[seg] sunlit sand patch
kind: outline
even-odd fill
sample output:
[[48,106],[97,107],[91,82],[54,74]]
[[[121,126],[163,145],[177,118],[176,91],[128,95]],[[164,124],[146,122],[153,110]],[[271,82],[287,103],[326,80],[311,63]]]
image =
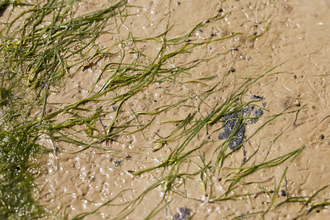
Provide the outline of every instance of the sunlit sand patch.
[[[6,28],[10,9],[14,6],[12,19],[20,13],[33,8],[15,21],[10,32],[3,31],[1,50],[3,57],[2,75],[1,111],[4,117],[2,123],[1,170],[3,203],[8,204],[7,198],[27,198],[17,196],[14,192],[21,177],[27,179],[26,186],[35,189],[23,209],[15,214],[8,205],[0,208],[6,216],[25,215],[72,219],[124,219],[183,219],[226,218],[230,219],[255,218],[320,218],[326,216],[329,196],[327,156],[329,152],[327,130],[329,97],[326,90],[328,82],[327,61],[328,40],[320,41],[318,37],[326,39],[327,13],[321,6],[325,2],[299,4],[295,1],[210,2],[202,1],[135,1],[60,2],[56,1],[32,5],[16,6],[12,3],[4,13],[2,27]],[[305,11],[317,11],[323,16],[315,16]],[[9,195],[7,185],[13,186]],[[235,144],[233,138],[240,139]]]

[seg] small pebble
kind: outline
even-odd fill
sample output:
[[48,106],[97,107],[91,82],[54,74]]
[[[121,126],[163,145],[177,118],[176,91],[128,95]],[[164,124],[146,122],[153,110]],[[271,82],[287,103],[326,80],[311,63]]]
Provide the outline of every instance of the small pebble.
[[251,100],[261,100],[265,97],[254,95],[252,95],[251,98]]
[[282,189],[279,193],[280,196],[287,196],[286,192],[283,190]]
[[230,70],[230,72],[235,72],[236,71],[235,68],[231,67]]
[[55,152],[59,152],[59,148],[58,147],[54,147],[53,150]]
[[325,137],[322,133],[319,137],[319,140],[323,140]]
[[122,161],[114,161],[113,164],[117,167],[121,165]]

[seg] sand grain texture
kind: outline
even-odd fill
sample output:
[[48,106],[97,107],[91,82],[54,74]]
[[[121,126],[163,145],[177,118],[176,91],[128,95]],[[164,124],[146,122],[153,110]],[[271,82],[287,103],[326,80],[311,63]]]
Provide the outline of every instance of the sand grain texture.
[[[329,103],[330,65],[329,61],[330,47],[330,4],[328,0],[302,1],[295,0],[279,1],[214,1],[184,0],[179,1],[143,0],[130,0],[129,4],[142,7],[128,9],[134,16],[129,16],[124,22],[130,29],[134,36],[143,38],[157,36],[166,30],[167,23],[173,27],[166,36],[169,39],[185,34],[200,22],[207,21],[203,27],[198,28],[189,38],[194,43],[230,36],[230,33],[242,33],[229,39],[199,46],[192,49],[191,53],[180,54],[165,65],[178,65],[218,55],[218,57],[187,70],[190,76],[176,78],[181,84],[170,81],[153,83],[136,94],[123,105],[120,113],[129,115],[127,120],[134,118],[133,112],[151,111],[165,105],[171,105],[187,97],[193,97],[177,107],[153,116],[147,115],[139,116],[140,123],[145,124],[153,120],[149,127],[142,132],[118,137],[117,142],[113,141],[98,143],[105,149],[89,148],[81,152],[73,154],[67,153],[83,149],[63,142],[55,143],[60,151],[51,153],[39,161],[43,168],[35,183],[42,191],[38,201],[50,212],[69,219],[81,213],[93,211],[120,193],[114,202],[100,208],[95,214],[87,216],[83,219],[112,219],[119,215],[123,207],[114,205],[131,201],[168,173],[169,169],[157,169],[138,175],[132,175],[129,171],[137,171],[158,165],[171,152],[166,146],[153,153],[154,140],[170,135],[176,127],[176,123],[164,123],[164,121],[184,119],[190,114],[195,113],[200,117],[207,117],[210,110],[206,105],[201,105],[198,113],[189,106],[198,106],[200,102],[198,95],[208,87],[202,83],[187,83],[188,80],[210,77],[222,78],[233,67],[237,85],[242,83],[246,77],[256,78],[275,66],[286,62],[275,70],[276,74],[267,75],[252,85],[243,97],[243,102],[250,102],[252,95],[262,96],[267,104],[264,108],[261,101],[253,103],[263,109],[264,115],[254,124],[246,124],[246,137],[251,135],[274,114],[279,114],[285,110],[293,111],[305,106],[299,113],[295,121],[295,114],[285,114],[268,124],[244,145],[247,159],[259,148],[258,154],[248,165],[261,163],[267,154],[267,160],[273,159],[293,151],[304,145],[307,146],[291,164],[280,187],[286,193],[276,196],[276,204],[290,197],[299,197],[310,196],[318,190],[330,183],[330,164],[328,159],[330,155]],[[245,183],[254,182],[254,184],[244,186],[242,181],[230,196],[238,195],[249,192],[250,197],[242,197],[235,201],[230,200],[208,203],[210,193],[209,188],[204,192],[201,182],[177,178],[177,193],[168,194],[167,201],[163,199],[165,185],[161,184],[153,190],[147,193],[133,212],[125,219],[145,219],[156,205],[163,201],[162,205],[170,201],[167,207],[155,214],[152,219],[172,219],[178,208],[188,207],[194,219],[233,219],[266,210],[271,202],[270,194],[259,193],[259,187],[266,191],[271,192],[279,181],[288,162],[259,171],[243,179]],[[62,93],[49,95],[48,102],[66,105],[85,98],[92,88],[101,71],[101,67],[107,63],[121,60],[117,56],[101,59],[94,67],[83,70],[78,68],[71,78],[66,77],[66,87]],[[203,139],[213,140],[194,153],[204,152],[207,159],[212,160],[216,147],[223,142],[218,140],[219,130],[209,137],[204,127],[185,149],[194,149]],[[292,219],[300,215],[301,203],[286,203],[266,213],[265,219]],[[230,170],[224,168],[222,172],[215,171],[209,174],[208,186],[213,185],[213,193],[215,197],[222,195],[229,182],[224,181]],[[161,46],[155,42],[137,42],[137,47],[142,49],[150,58],[155,57]],[[210,106],[225,102],[231,91],[224,88],[221,92],[211,95],[204,100]],[[228,156],[223,167],[239,167],[243,160],[243,148]],[[109,26],[111,34],[102,35],[98,40],[99,48],[106,48],[118,39],[114,28]],[[115,106],[104,105],[103,109],[108,112],[102,120],[105,125],[109,124],[115,113]],[[190,164],[184,163],[181,170],[198,171],[201,164],[194,156]],[[326,219],[329,214],[328,209],[323,209],[319,212],[305,218],[309,219]],[[325,189],[316,196],[317,201],[330,199],[330,189]],[[49,148],[54,148],[54,142],[40,139],[40,143]],[[124,38],[129,34],[125,27],[120,26],[120,32]],[[206,20],[226,14],[225,18],[212,22]],[[222,123],[218,122],[209,129],[213,131],[221,128]],[[128,54],[123,61],[128,62],[135,58]],[[123,94],[131,88],[121,88],[117,94]],[[168,52],[177,50],[178,46],[168,46]],[[102,131],[102,124],[97,120],[94,125]],[[168,145],[173,149],[177,146],[178,142],[172,142]],[[215,85],[215,81],[204,81],[211,87]],[[84,108],[93,107],[93,103],[85,103]],[[68,116],[62,115],[55,120],[61,121]],[[77,126],[76,130],[84,131],[85,127]],[[272,143],[282,131],[283,133],[273,145]],[[186,180],[186,190],[180,183]],[[253,214],[257,219],[261,219],[261,215]],[[114,97],[112,92],[104,97]],[[263,33],[255,40],[250,39]],[[81,6],[78,11],[88,8]],[[324,135],[324,139],[319,139],[320,135]],[[231,80],[229,86],[233,85]]]

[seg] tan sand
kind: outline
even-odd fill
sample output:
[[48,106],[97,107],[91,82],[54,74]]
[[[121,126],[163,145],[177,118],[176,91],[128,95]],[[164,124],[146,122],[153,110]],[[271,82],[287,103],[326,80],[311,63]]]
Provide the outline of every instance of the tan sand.
[[[244,101],[249,102],[251,95],[263,96],[267,104],[264,110],[265,114],[258,122],[247,126],[246,136],[252,135],[258,127],[267,121],[269,116],[280,113],[286,109],[294,111],[305,105],[295,121],[295,114],[284,114],[266,126],[245,145],[248,158],[259,147],[258,155],[249,163],[262,163],[269,149],[268,159],[279,157],[303,146],[307,146],[289,167],[280,188],[290,197],[310,196],[318,190],[330,183],[330,132],[329,89],[330,19],[330,0],[254,0],[246,1],[178,0],[174,1],[152,0],[129,0],[130,4],[142,7],[129,9],[138,15],[128,17],[125,23],[136,37],[146,37],[155,36],[165,31],[167,23],[174,26],[166,37],[170,38],[185,34],[200,22],[228,13],[224,19],[208,23],[190,37],[193,42],[227,36],[231,33],[243,33],[231,39],[194,48],[193,53],[181,55],[175,58],[175,65],[199,59],[211,57],[237,47],[239,51],[233,50],[190,70],[191,77],[177,79],[181,82],[209,76],[222,77],[233,66],[239,84],[242,78],[259,76],[276,65],[287,62],[275,70],[279,73],[265,77],[251,87],[244,97]],[[155,145],[154,140],[169,135],[176,126],[172,123],[163,123],[163,121],[183,119],[193,110],[187,105],[196,106],[201,102],[195,97],[176,108],[157,115],[150,127],[141,132],[118,138],[118,142],[104,142],[99,146],[106,147],[107,151],[90,148],[74,155],[66,152],[80,150],[76,146],[60,143],[56,144],[49,141],[39,142],[50,148],[58,146],[61,152],[51,153],[40,161],[43,167],[36,180],[37,187],[42,190],[38,201],[51,213],[70,219],[83,212],[90,212],[114,197],[121,191],[127,189],[110,205],[131,201],[169,170],[158,169],[139,175],[133,175],[127,172],[140,170],[160,164],[157,158],[164,158],[171,152],[165,147],[155,153],[151,150]],[[289,162],[260,171],[243,180],[254,183],[244,187],[240,184],[235,193],[239,195],[247,191],[251,194],[250,198],[243,197],[235,201],[223,201],[208,203],[209,191],[203,192],[201,182],[187,180],[187,198],[179,194],[170,194],[164,202],[172,201],[168,206],[155,215],[152,219],[171,219],[177,212],[177,208],[186,207],[191,210],[194,219],[231,219],[247,214],[266,210],[271,202],[269,195],[281,178],[285,168]],[[194,97],[207,87],[203,84],[166,82],[151,84],[125,103],[121,113],[131,115],[131,108],[135,111],[150,111],[160,106],[172,104],[186,97]],[[117,57],[103,59],[94,67],[84,70],[78,69],[71,78],[67,76],[65,91],[51,95],[48,100],[51,104],[60,102],[66,105],[86,97],[105,63],[120,59]],[[126,219],[144,219],[157,204],[163,200],[164,184],[145,195],[140,204]],[[290,219],[306,213],[307,208],[300,212],[301,204],[293,203],[286,203],[266,213],[265,219]],[[123,206],[106,205],[84,219],[113,219],[120,213]],[[223,172],[210,173],[210,182],[213,186],[213,195],[221,195],[226,185],[225,176],[230,170],[224,168]],[[241,149],[229,156],[224,166],[239,167],[243,158],[243,150]],[[158,52],[159,43],[140,43],[139,48],[146,48],[145,53],[150,57],[154,57]],[[213,106],[218,102],[223,103],[231,91],[224,90],[221,94],[211,96],[207,98],[208,105]],[[103,35],[99,40],[99,47],[107,47],[117,39],[115,29],[112,34]],[[214,157],[213,152],[220,141],[205,145],[200,151],[209,159]],[[307,219],[326,219],[330,214],[327,209],[319,211]],[[208,135],[203,131],[192,142],[188,149],[195,147]],[[330,189],[325,189],[316,196],[316,201],[322,201],[329,198]],[[151,120],[154,116],[140,116],[139,121],[144,124]],[[209,110],[205,105],[200,108],[200,114],[206,117]],[[288,198],[285,194],[276,196],[276,204]],[[114,115],[111,105],[103,107],[113,113],[106,116],[110,120]],[[249,38],[265,32],[268,25],[268,30],[264,35],[253,41]],[[197,162],[191,164],[190,173],[197,169]],[[255,194],[259,187],[270,193]],[[122,36],[127,36],[128,31],[121,27]],[[89,7],[82,5],[78,10],[87,11]],[[209,137],[216,142],[218,132]],[[221,128],[221,122],[211,128],[216,129]],[[276,136],[285,131],[273,145]],[[179,94],[175,98],[165,93]],[[184,189],[181,185],[178,191],[183,193]],[[123,161],[116,167],[115,161]],[[174,142],[169,146],[174,147],[178,144]],[[97,1],[105,5],[107,1]],[[256,213],[256,219],[262,219]],[[128,56],[127,60],[134,59]],[[96,126],[101,127],[100,122]]]

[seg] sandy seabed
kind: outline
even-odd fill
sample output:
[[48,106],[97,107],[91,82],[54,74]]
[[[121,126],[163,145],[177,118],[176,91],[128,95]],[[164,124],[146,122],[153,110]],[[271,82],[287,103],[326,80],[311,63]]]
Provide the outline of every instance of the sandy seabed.
[[[112,219],[119,215],[123,207],[114,205],[132,201],[162,176],[166,170],[158,169],[138,175],[132,175],[129,171],[136,171],[155,166],[161,163],[157,158],[164,158],[171,152],[165,147],[156,152],[152,152],[155,140],[168,135],[175,129],[175,125],[164,121],[184,119],[193,112],[189,106],[198,106],[200,102],[198,96],[207,86],[202,83],[189,83],[188,80],[210,77],[222,77],[230,72],[231,76],[235,75],[238,85],[244,78],[256,78],[275,66],[279,65],[273,73],[264,77],[251,86],[242,98],[244,102],[249,102],[252,95],[263,97],[264,107],[261,102],[254,103],[264,109],[264,115],[254,124],[246,125],[246,137],[250,136],[273,115],[300,109],[299,114],[293,113],[284,114],[265,126],[244,145],[247,159],[258,149],[257,154],[248,165],[261,163],[266,157],[270,159],[279,157],[302,147],[307,146],[289,166],[289,162],[256,172],[244,179],[244,183],[252,183],[245,187],[242,181],[232,196],[249,192],[250,196],[239,197],[235,200],[208,202],[209,190],[203,190],[201,181],[196,180],[201,176],[195,176],[196,181],[187,181],[185,190],[181,184],[177,192],[164,196],[164,186],[160,185],[146,194],[135,209],[126,219],[145,219],[157,204],[164,200],[162,205],[169,204],[154,215],[152,219],[187,219],[191,215],[195,219],[206,219],[261,218],[259,214],[246,215],[267,210],[272,198],[271,192],[282,177],[285,167],[289,167],[280,186],[280,194],[275,196],[279,203],[291,197],[300,197],[311,196],[318,190],[330,183],[330,163],[329,92],[327,87],[330,82],[329,60],[330,48],[330,0],[252,0],[248,1],[238,0],[217,1],[181,0],[172,1],[154,0],[131,0],[128,4],[136,6],[129,9],[132,15],[127,17],[124,22],[134,36],[144,38],[157,36],[173,25],[167,35],[168,39],[186,34],[196,25],[201,22],[205,23],[189,37],[190,42],[198,42],[220,38],[236,33],[241,33],[229,39],[195,47],[192,52],[176,57],[171,66],[216,56],[215,58],[188,70],[189,76],[177,80],[182,84],[169,81],[154,83],[140,91],[127,101],[121,110],[122,114],[132,115],[132,108],[135,112],[156,109],[161,106],[174,104],[185,97],[193,97],[178,107],[151,117],[147,115],[139,118],[141,123],[145,124],[155,117],[149,127],[142,132],[119,137],[117,142],[104,142],[99,145],[110,150],[107,151],[91,148],[75,154],[66,153],[79,150],[77,146],[61,143],[57,145],[60,151],[52,153],[41,159],[42,168],[36,180],[38,188],[43,189],[38,201],[50,212],[66,219],[71,219],[78,214],[93,211],[122,191],[127,190],[118,196],[113,202],[103,206],[85,219]],[[65,90],[59,94],[50,95],[48,102],[66,105],[79,100],[87,96],[100,72],[100,67],[108,62],[119,58],[110,58],[101,60],[94,67],[83,70],[78,68],[72,77],[67,77]],[[300,210],[302,205],[292,202],[281,205],[265,214],[265,219],[292,219],[306,212]],[[231,92],[225,89],[206,98],[207,105],[201,106],[197,112],[203,117],[207,117],[210,106],[225,102]],[[213,195],[220,195],[224,192],[226,173],[216,171],[209,175],[209,185],[213,185]],[[242,148],[229,155],[223,167],[239,167],[244,157]],[[208,137],[203,129],[187,147],[187,151],[198,145],[206,137],[217,143],[219,131]],[[155,57],[159,50],[159,43],[142,42],[137,45],[150,57]],[[97,41],[100,48],[107,47],[115,42],[119,37],[110,30],[109,34],[102,35]],[[80,14],[107,6],[107,1],[97,1],[94,5],[82,4],[76,9]],[[312,215],[301,217],[309,219],[326,219],[330,214],[326,208]],[[198,151],[205,153],[205,158],[214,158],[215,144],[209,144]],[[330,198],[330,189],[325,189],[316,195],[315,201],[324,201]],[[102,106],[112,114],[105,116],[111,119],[115,113],[115,106]],[[185,218],[179,210],[185,207],[191,212]],[[128,36],[128,29],[120,26],[122,36]],[[48,141],[39,142],[52,149],[54,143]],[[219,122],[211,128],[218,129],[223,125]],[[192,171],[198,167],[197,162],[192,165]],[[255,193],[261,189],[269,193]],[[174,142],[169,146],[173,148],[178,144]],[[223,15],[223,19],[212,21]],[[49,111],[54,107],[48,105]],[[134,59],[128,56],[124,59]],[[260,36],[253,40],[253,36]]]

